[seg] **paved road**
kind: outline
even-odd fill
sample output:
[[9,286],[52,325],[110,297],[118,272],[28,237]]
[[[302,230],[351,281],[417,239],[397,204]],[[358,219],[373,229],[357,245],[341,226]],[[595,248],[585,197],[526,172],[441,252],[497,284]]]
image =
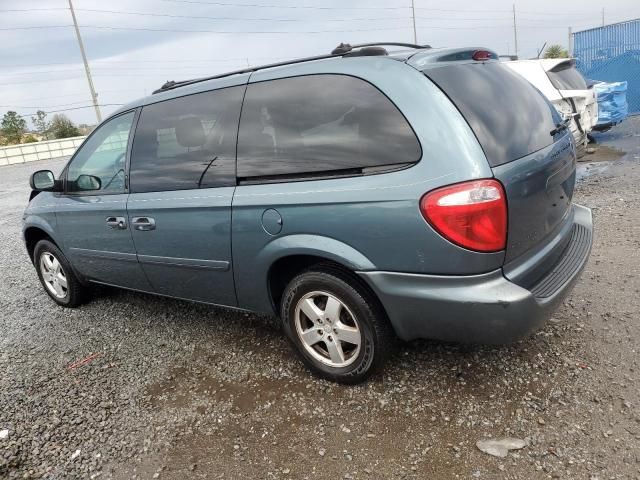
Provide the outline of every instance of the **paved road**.
[[[92,302],[76,310],[59,309],[44,295],[19,239],[19,222],[28,194],[27,177],[35,168],[61,168],[62,160],[0,168],[0,477],[17,478],[196,478],[524,478],[640,478],[640,366],[638,362],[640,271],[640,139],[637,121],[600,138],[609,146],[625,148],[622,156],[606,147],[590,158],[589,174],[576,192],[575,200],[594,208],[596,231],[593,255],[579,284],[548,326],[528,340],[509,347],[489,348],[420,341],[401,346],[383,375],[360,387],[343,387],[316,380],[306,372],[292,354],[275,320],[112,289],[99,291]],[[491,436],[524,438],[529,445],[501,460],[478,451],[476,441]],[[69,366],[87,357],[92,360],[73,369]]]

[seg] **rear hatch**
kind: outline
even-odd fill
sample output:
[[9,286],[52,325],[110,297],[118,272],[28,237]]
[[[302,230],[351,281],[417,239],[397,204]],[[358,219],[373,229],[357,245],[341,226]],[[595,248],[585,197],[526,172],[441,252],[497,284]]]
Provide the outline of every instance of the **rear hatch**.
[[442,67],[434,66],[422,70],[452,101],[467,120],[483,149],[494,175],[505,187],[508,206],[508,234],[505,262],[522,262],[527,256],[535,256],[536,252],[545,251],[545,263],[558,256],[569,238],[567,225],[571,222],[571,202],[575,181],[575,153],[570,133],[566,128],[558,130],[561,118],[547,99],[524,78],[498,62],[481,62],[450,64]]

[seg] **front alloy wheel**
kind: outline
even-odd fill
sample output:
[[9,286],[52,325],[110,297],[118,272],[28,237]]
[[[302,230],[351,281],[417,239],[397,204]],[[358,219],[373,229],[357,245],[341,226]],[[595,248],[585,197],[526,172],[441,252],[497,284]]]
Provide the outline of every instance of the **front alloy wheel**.
[[44,285],[51,295],[55,296],[58,299],[64,299],[68,294],[68,284],[66,274],[59,261],[52,253],[45,251],[40,256],[40,269]]
[[47,294],[59,305],[66,307],[75,307],[81,304],[86,298],[87,292],[76,276],[70,264],[64,255],[54,243],[46,239],[38,241],[34,249],[33,263],[36,268],[39,278]]

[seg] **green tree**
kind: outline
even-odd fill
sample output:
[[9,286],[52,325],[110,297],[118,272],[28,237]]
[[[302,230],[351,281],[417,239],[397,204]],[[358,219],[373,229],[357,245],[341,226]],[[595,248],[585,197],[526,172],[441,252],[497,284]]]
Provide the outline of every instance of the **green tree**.
[[568,51],[558,44],[554,44],[547,47],[544,53],[543,57],[548,59],[559,58],[568,58],[569,56]]
[[22,137],[26,129],[26,121],[14,111],[8,111],[4,116],[0,124],[0,132],[4,138],[7,144],[19,144]]
[[46,118],[47,116],[46,112],[40,110],[36,111],[36,115],[31,117],[32,122],[35,127],[37,132],[41,135],[43,140],[49,140],[49,131],[50,125]]
[[57,114],[53,116],[51,121],[49,125],[49,130],[51,137],[55,139],[59,139],[77,136],[80,136],[80,132],[73,122],[67,117],[63,114]]

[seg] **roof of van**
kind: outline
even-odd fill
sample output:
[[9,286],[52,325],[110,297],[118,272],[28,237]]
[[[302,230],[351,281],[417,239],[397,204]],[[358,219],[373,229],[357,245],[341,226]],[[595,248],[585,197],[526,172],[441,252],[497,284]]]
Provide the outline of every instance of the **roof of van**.
[[[356,58],[360,61],[369,58],[372,62],[382,59],[388,59],[405,63],[419,70],[454,62],[471,62],[473,53],[480,51],[491,53],[491,59],[497,60],[498,55],[488,49],[471,47],[463,48],[432,48],[428,45],[418,45],[393,43],[376,43],[357,45],[341,44],[329,54],[292,60],[268,65],[258,66],[202,78],[177,82],[169,81],[151,95],[137,99],[123,106],[114,112],[111,116],[137,107],[194,93],[208,89],[221,88],[242,84],[247,82],[252,73],[265,70],[280,69],[285,77],[287,69],[295,70],[295,65],[330,62],[340,60],[348,61]],[[390,52],[381,46],[397,46],[402,48]],[[200,85],[197,89],[188,87]]]

